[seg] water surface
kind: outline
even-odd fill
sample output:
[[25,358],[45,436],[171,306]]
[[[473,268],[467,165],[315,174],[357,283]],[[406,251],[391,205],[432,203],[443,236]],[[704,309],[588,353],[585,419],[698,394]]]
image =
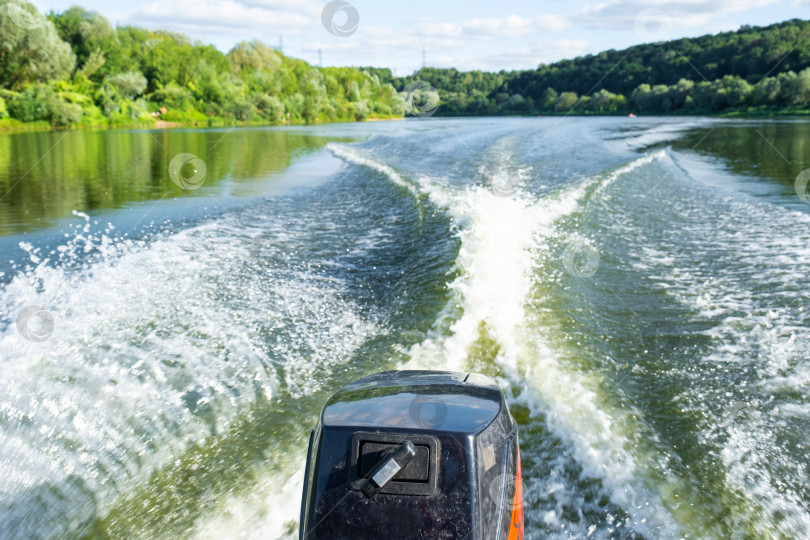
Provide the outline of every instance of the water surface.
[[[810,207],[796,196],[793,179],[810,164],[810,132],[805,122],[642,118],[445,119],[288,129],[85,132],[5,135],[0,140],[0,233],[0,314],[0,360],[5,373],[0,388],[0,536],[16,538],[295,538],[307,437],[324,400],[344,383],[380,370],[399,368],[474,370],[498,378],[520,423],[527,538],[800,538],[810,530],[810,490],[806,481],[810,418],[806,271],[810,262]],[[198,155],[209,171],[202,188],[186,192],[172,182],[166,169],[179,151]],[[52,334],[42,342],[24,339],[15,322],[27,306],[38,306],[54,320]]]

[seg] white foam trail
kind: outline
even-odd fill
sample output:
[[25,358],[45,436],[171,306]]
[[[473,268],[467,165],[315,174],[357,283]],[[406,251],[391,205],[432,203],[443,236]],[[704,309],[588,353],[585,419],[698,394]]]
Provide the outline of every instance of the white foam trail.
[[[221,434],[259,399],[272,399],[278,386],[274,357],[284,358],[290,393],[312,392],[318,387],[305,382],[345,359],[378,328],[365,320],[359,307],[342,298],[342,283],[297,270],[293,279],[243,268],[243,260],[229,256],[243,227],[222,222],[195,228],[149,242],[116,241],[104,235],[94,237],[86,226],[74,239],[49,254],[32,253],[31,264],[0,290],[0,312],[16,315],[26,305],[41,305],[54,316],[54,334],[43,343],[24,340],[12,323],[0,331],[0,364],[7,375],[0,382],[0,478],[0,535],[14,536],[21,526],[39,527],[37,534],[64,535],[104,516],[118,496],[144,484],[153,472],[171,463],[188,448],[214,434]],[[286,333],[282,343],[266,344],[260,334],[267,320]],[[58,265],[49,264],[48,257],[61,257]],[[226,303],[221,298],[241,298],[241,302]]]
[[[671,294],[698,312],[697,319],[723,321],[710,331],[715,347],[700,363],[724,369],[728,366],[746,366],[759,374],[760,382],[744,390],[752,413],[721,429],[713,429],[701,436],[711,445],[722,440],[720,454],[725,468],[728,488],[744,494],[753,509],[762,514],[761,523],[789,537],[799,537],[810,529],[810,513],[796,486],[786,486],[784,481],[771,475],[771,468],[790,472],[793,478],[806,478],[806,464],[796,462],[784,448],[774,443],[779,439],[780,417],[800,411],[791,395],[807,393],[808,374],[806,324],[794,310],[769,306],[768,293],[753,294],[739,283],[748,283],[747,279],[716,279],[707,288],[698,268],[690,272],[676,273],[678,279],[669,289]],[[774,208],[767,208],[767,216],[752,217],[760,209],[750,205],[737,205],[736,213],[746,218],[746,227],[731,225],[732,233],[715,227],[712,231],[713,246],[703,244],[697,251],[706,250],[706,260],[715,261],[729,253],[744,253],[745,269],[757,269],[749,281],[761,284],[770,283],[770,291],[776,295],[807,297],[802,288],[794,292],[796,283],[802,283],[810,255],[807,251],[807,216]],[[783,231],[792,229],[798,233],[786,241],[774,242]],[[738,264],[727,260],[723,265],[731,273],[737,273]],[[775,410],[767,403],[769,395],[781,403]],[[745,230],[745,246],[740,245],[739,230]],[[785,518],[775,522],[771,516],[781,514]],[[762,230],[752,230],[751,224],[761,224]],[[771,227],[782,230],[769,231]]]
[[648,148],[656,144],[674,140],[687,130],[704,125],[708,125],[711,121],[707,119],[702,119],[698,120],[693,118],[685,119],[678,119],[668,118],[667,122],[656,125],[647,124],[644,130],[630,132],[622,138],[623,146],[628,147],[633,150]]
[[433,202],[447,209],[459,226],[458,235],[462,242],[456,264],[461,273],[449,286],[454,292],[454,305],[463,306],[461,317],[451,325],[449,338],[443,335],[435,336],[411,351],[411,356],[416,360],[430,350],[431,361],[439,360],[450,369],[463,370],[467,360],[469,348],[479,337],[479,327],[482,322],[502,347],[500,363],[515,372],[517,365],[516,360],[519,349],[515,339],[518,326],[525,320],[524,305],[532,285],[533,260],[530,252],[537,244],[538,238],[551,233],[553,224],[556,220],[577,210],[579,200],[585,192],[584,186],[573,187],[543,204],[532,204],[520,197],[508,198],[496,196],[488,189],[478,187],[470,189],[454,191],[422,177],[419,184]]
[[765,380],[762,384],[763,389],[772,392],[783,392],[787,391],[796,392],[802,392],[805,396],[810,397],[810,363],[798,366],[783,376],[776,376]]
[[479,327],[482,322],[502,348],[498,364],[514,373],[517,366],[516,361],[520,348],[516,342],[517,329],[525,320],[524,304],[533,285],[535,260],[532,251],[548,249],[547,242],[555,234],[555,223],[561,218],[575,213],[580,207],[580,202],[594,185],[601,186],[611,183],[621,176],[666,155],[663,151],[642,157],[600,178],[586,179],[540,201],[531,202],[525,196],[501,197],[482,187],[467,189],[452,188],[426,177],[417,179],[421,189],[435,204],[449,211],[457,225],[461,246],[456,263],[460,275],[450,286],[454,293],[452,305],[445,310],[443,317],[454,317],[455,305],[463,308],[461,316],[450,328],[450,336],[438,335],[412,349],[411,356],[415,359],[423,357],[429,349],[429,362],[440,361],[452,369],[463,369],[467,359],[469,347],[479,338]]
[[359,153],[342,144],[334,143],[328,143],[325,147],[336,156],[348,162],[367,167],[377,171],[386,176],[394,183],[409,190],[414,196],[418,197],[419,193],[416,187],[391,167],[385,164],[365,157]]
[[[301,503],[301,492],[304,481],[305,467],[301,466],[290,473],[285,473],[283,467],[274,467],[260,475],[259,480],[250,486],[250,493],[246,495],[226,495],[219,503],[215,512],[198,523],[192,537],[201,540],[219,540],[224,538],[244,540],[263,540],[267,539],[286,540],[294,540],[298,538],[297,528]],[[294,456],[299,464],[303,464],[307,458],[305,454]]]
[[535,410],[546,413],[550,430],[574,448],[574,455],[588,477],[601,479],[613,502],[632,515],[631,527],[636,531],[649,536],[676,538],[680,532],[672,517],[664,508],[660,496],[646,486],[641,478],[632,453],[632,445],[614,426],[613,419],[598,406],[599,397],[583,383],[581,373],[564,370],[547,341],[526,326],[525,304],[534,284],[535,250],[547,250],[548,240],[556,234],[555,224],[561,218],[575,213],[580,207],[580,202],[595,184],[594,194],[623,175],[666,155],[661,151],[640,158],[602,177],[587,180],[540,201],[528,203],[523,197],[501,198],[484,189],[451,193],[434,183],[423,182],[422,186],[435,202],[445,205],[461,225],[459,232],[461,247],[456,263],[461,274],[452,284],[455,304],[462,306],[462,315],[450,328],[450,337],[429,340],[412,349],[412,359],[421,364],[443,360],[449,369],[464,370],[470,348],[479,337],[480,325],[485,324],[488,331],[501,348],[495,360],[518,386],[525,387],[524,380],[531,382],[521,399]]
[[536,339],[535,350],[526,354],[525,377],[532,383],[520,396],[521,401],[528,404],[535,414],[544,413],[550,430],[571,448],[573,456],[582,468],[582,477],[599,479],[611,502],[626,511],[630,516],[627,527],[649,538],[679,538],[682,534],[676,520],[664,505],[662,495],[645,482],[644,468],[640,462],[647,459],[625,434],[626,419],[606,412],[600,405],[604,400],[591,387],[581,373],[564,368],[556,353],[542,343],[542,339]]
[[594,195],[598,195],[605,189],[615,182],[618,178],[654,161],[665,158],[668,153],[664,150],[660,150],[646,155],[631,162],[611,172],[603,179],[598,182],[598,185],[594,191]]
[[[666,209],[656,208],[657,215],[662,215],[662,225],[649,226],[631,236],[655,235],[654,248],[646,247],[635,252],[633,266],[642,269],[652,282],[691,313],[690,322],[707,330],[709,353],[691,360],[705,374],[691,376],[692,382],[676,397],[685,411],[708,419],[706,426],[696,433],[702,444],[714,449],[722,462],[724,489],[742,501],[736,514],[723,516],[724,523],[738,533],[777,537],[802,537],[810,528],[810,514],[803,496],[807,467],[794,448],[776,441],[793,438],[786,422],[802,420],[802,405],[808,394],[808,316],[803,308],[810,296],[803,285],[810,260],[810,216],[739,193],[717,194],[717,188],[725,190],[731,185],[727,173],[718,174],[716,165],[693,156],[674,155],[679,166],[688,172],[691,185],[669,184]],[[703,196],[693,180],[707,181],[714,186],[710,196]],[[731,377],[743,375],[738,384],[729,384],[716,375],[726,373]],[[678,216],[678,229],[669,228],[666,215]],[[734,406],[744,406],[742,415]]]
[[[642,157],[604,176],[585,180],[541,201],[530,201],[524,196],[498,197],[489,190],[480,187],[460,189],[427,177],[417,178],[419,191],[428,195],[433,203],[449,212],[454,219],[461,245],[456,264],[458,276],[450,286],[454,294],[429,338],[410,349],[406,369],[421,368],[465,370],[470,348],[479,337],[482,323],[500,347],[496,361],[518,387],[528,389],[520,398],[534,409],[548,413],[549,426],[556,435],[570,444],[586,475],[601,480],[613,501],[632,516],[631,525],[634,530],[651,537],[678,538],[679,529],[672,516],[664,507],[660,495],[646,486],[634,461],[632,445],[615,427],[611,417],[600,409],[598,396],[583,384],[582,374],[562,368],[548,344],[526,326],[525,304],[533,287],[534,250],[547,250],[547,242],[555,233],[555,222],[579,210],[581,201],[595,184],[599,190],[625,174],[666,155],[663,150]],[[349,149],[343,149],[351,162],[372,167],[398,183],[405,181],[390,168]]]

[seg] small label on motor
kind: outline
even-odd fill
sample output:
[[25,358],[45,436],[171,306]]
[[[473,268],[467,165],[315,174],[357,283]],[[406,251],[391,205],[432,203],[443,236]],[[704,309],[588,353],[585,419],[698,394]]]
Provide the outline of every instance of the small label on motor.
[[492,445],[491,445],[484,448],[482,454],[483,461],[484,465],[486,471],[490,470],[495,464],[495,454],[494,449]]

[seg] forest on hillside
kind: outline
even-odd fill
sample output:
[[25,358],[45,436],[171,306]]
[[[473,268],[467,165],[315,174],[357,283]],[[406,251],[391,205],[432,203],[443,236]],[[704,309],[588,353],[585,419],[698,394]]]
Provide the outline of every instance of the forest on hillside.
[[230,122],[284,124],[350,121],[403,116],[402,100],[391,84],[381,84],[373,74],[356,68],[319,68],[290,57],[258,41],[241,42],[226,54],[207,44],[194,42],[182,34],[123,26],[115,28],[100,14],[75,6],[62,13],[44,16],[25,0],[0,0],[0,123],[13,128],[21,122],[36,122],[58,126],[153,125],[156,121],[215,124]]
[[393,77],[389,68],[316,67],[257,41],[238,43],[227,53],[178,33],[112,25],[100,14],[75,6],[62,13],[41,14],[27,0],[0,0],[0,129],[15,129],[81,126],[174,125],[272,124],[281,125],[402,117],[419,99],[431,100],[431,85],[438,94],[437,115],[625,114],[629,112],[655,114],[765,114],[810,112],[810,21],[793,20],[765,27],[744,27],[736,31],[614,50],[539,66],[536,70],[488,72],[425,67],[409,77]]
[[745,26],[736,31],[635,46],[620,51],[612,50],[540,66],[535,71],[463,72],[453,69],[424,68],[410,77],[394,78],[384,72],[377,73],[380,80],[401,87],[414,80],[425,81],[439,90],[442,104],[437,114],[449,115],[536,114],[541,113],[604,113],[711,114],[738,111],[743,113],[802,112],[810,108],[810,21],[796,19],[765,27]]

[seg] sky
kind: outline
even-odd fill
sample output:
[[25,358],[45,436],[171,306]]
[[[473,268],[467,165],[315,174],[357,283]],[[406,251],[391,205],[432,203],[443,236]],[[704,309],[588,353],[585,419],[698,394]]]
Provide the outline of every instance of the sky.
[[239,41],[258,39],[273,46],[282,46],[283,53],[322,66],[366,66],[389,67],[399,76],[409,75],[423,66],[492,71],[535,68],[540,64],[611,49],[621,49],[635,44],[735,30],[744,25],[765,25],[793,18],[810,19],[810,0],[492,0],[488,1],[424,0],[168,0],[137,2],[106,0],[32,0],[40,10],[62,12],[75,3],[106,16],[112,24],[178,31],[226,52]]

